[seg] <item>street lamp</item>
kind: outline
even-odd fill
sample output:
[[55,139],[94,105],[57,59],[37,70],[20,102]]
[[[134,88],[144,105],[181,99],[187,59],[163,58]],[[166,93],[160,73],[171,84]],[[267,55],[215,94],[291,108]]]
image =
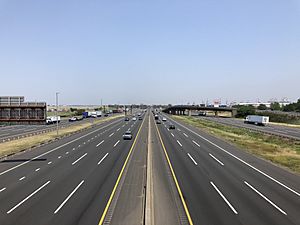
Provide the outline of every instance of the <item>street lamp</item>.
[[57,137],[58,135],[58,128],[59,130],[58,121],[58,96],[59,92],[56,92],[56,121],[57,127],[56,125]]

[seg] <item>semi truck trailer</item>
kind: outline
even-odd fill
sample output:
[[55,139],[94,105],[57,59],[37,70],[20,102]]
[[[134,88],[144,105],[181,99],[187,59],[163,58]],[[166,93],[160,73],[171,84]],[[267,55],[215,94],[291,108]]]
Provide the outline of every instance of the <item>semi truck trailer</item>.
[[264,126],[268,124],[269,122],[269,117],[267,116],[252,115],[248,115],[248,117],[247,115],[244,121],[244,123],[251,124],[259,125]]

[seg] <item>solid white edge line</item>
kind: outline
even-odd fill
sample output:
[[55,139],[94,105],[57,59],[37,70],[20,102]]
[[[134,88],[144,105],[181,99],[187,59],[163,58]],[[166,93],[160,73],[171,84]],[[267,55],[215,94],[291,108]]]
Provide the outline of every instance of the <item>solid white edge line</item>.
[[258,169],[250,164],[246,162],[240,158],[229,152],[211,141],[195,132],[188,128],[182,125],[176,121],[172,119],[170,120],[174,121],[177,124],[188,130],[209,143],[218,148],[229,155],[246,165],[254,170],[268,178],[281,186],[292,192],[298,196],[300,197],[300,193],[296,191],[279,181],[262,171]]
[[61,204],[54,212],[55,215],[66,203],[72,196],[79,188],[84,182],[84,180],[82,180],[76,187],[69,195]]
[[[28,161],[22,163],[4,171],[0,173],[0,176],[15,169],[28,163],[32,161],[48,154],[61,148],[70,144],[87,136],[109,126],[114,124],[118,122],[121,122],[122,118],[111,123],[97,129],[77,138],[72,140],[73,141],[68,142],[53,149],[48,151],[33,158]],[[77,146],[80,147],[80,146],[81,145]]]
[[218,193],[223,199],[235,214],[239,214],[238,213],[235,209],[231,204],[221,192],[215,185],[212,181],[210,182],[211,184]]
[[120,141],[119,139],[114,145],[113,147],[116,147]]
[[264,199],[274,207],[282,213],[282,214],[286,215],[288,214],[284,211],[269,199],[257,190],[251,185],[245,181],[243,182],[250,188]]
[[104,144],[104,140],[101,141],[101,142],[96,145],[96,147],[100,146],[103,142]]
[[46,183],[41,186],[29,195],[16,205],[8,211],[7,210],[7,214],[9,214],[21,205],[30,198],[42,189],[51,182],[49,181],[46,182]]
[[72,165],[74,165],[84,157],[88,154],[86,153],[72,163]]
[[201,146],[197,143],[197,142],[193,140],[192,142],[199,147]]
[[187,153],[189,157],[193,162],[195,165],[198,165],[196,161],[194,159],[190,154],[191,153]]
[[104,159],[108,156],[109,153],[106,153],[104,157],[98,162],[98,165],[100,165]]
[[177,142],[182,148],[182,145],[179,141],[178,139]]
[[208,154],[216,161],[223,166],[224,166],[224,163],[223,163],[213,155],[210,153]]

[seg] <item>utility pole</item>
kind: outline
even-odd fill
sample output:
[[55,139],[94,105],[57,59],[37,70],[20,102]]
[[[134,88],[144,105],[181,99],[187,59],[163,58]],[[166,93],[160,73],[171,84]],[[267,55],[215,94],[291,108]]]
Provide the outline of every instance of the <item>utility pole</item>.
[[59,92],[56,92],[56,126],[57,124],[56,128],[57,132],[57,136],[58,136],[58,132],[59,128],[58,123],[58,96]]

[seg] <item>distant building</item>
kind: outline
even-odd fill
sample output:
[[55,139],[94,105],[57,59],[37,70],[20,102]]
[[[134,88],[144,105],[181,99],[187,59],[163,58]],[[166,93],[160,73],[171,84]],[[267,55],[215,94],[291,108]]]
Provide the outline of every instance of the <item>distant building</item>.
[[272,103],[277,102],[278,102],[281,107],[284,106],[285,106],[291,103],[290,101],[284,100],[282,101],[276,101],[260,102],[244,102],[236,103],[236,105],[243,105],[247,106],[251,105],[257,108],[258,106],[262,104],[266,105],[267,108],[270,108]]
[[44,124],[46,120],[46,102],[27,102],[23,101],[25,100],[24,96],[0,96],[0,122],[1,124],[5,123],[14,124]]

